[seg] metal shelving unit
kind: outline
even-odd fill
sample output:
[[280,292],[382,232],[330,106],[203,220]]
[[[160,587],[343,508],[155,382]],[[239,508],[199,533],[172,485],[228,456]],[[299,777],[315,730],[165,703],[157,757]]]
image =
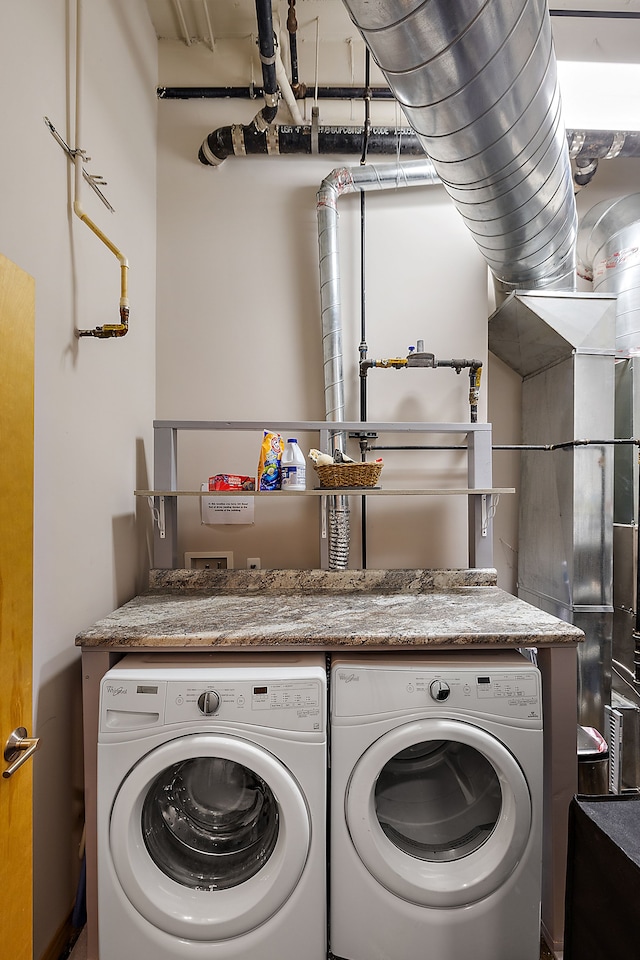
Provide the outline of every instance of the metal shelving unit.
[[[467,441],[459,448],[467,452],[467,487],[403,489],[385,488],[354,488],[308,489],[304,491],[241,491],[215,492],[215,497],[308,497],[327,498],[333,496],[467,496],[469,505],[469,566],[482,568],[493,567],[493,515],[497,496],[515,492],[513,488],[492,488],[492,446],[491,423],[469,423],[284,421],[269,423],[272,430],[285,434],[317,433],[319,449],[329,449],[333,435],[349,433],[397,433],[454,435]],[[154,528],[154,568],[178,568],[177,541],[177,502],[179,497],[211,497],[210,491],[181,490],[177,489],[178,437],[179,431],[245,431],[262,432],[265,423],[250,421],[154,421],[154,490],[135,490],[136,496],[152,497],[156,521]],[[322,566],[327,567],[326,551],[322,550]]]

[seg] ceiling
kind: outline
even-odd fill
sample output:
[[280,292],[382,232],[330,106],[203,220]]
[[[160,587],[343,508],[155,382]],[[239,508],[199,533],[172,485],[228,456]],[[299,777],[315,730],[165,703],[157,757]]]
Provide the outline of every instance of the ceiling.
[[[567,128],[640,131],[640,0],[550,0],[550,12]],[[258,55],[255,0],[145,0],[158,41],[158,83],[164,97],[215,96],[220,110],[230,87],[234,97],[245,97],[244,107],[235,99],[234,122],[247,122],[253,114],[253,88],[262,86],[262,71]],[[362,39],[350,19],[343,0],[272,0],[274,28],[286,75],[291,78],[287,21],[290,5],[296,10],[298,74],[302,86],[297,92],[299,110],[283,115],[283,122],[310,122],[311,110],[320,87],[364,88],[366,52]],[[324,95],[321,123],[360,123],[365,109],[361,92],[353,99],[339,103],[330,92]],[[372,123],[401,125],[403,121],[396,103],[372,102],[371,113]],[[371,62],[370,84],[386,87],[385,78]]]
[[[245,69],[236,77],[230,64],[240,55],[245,60],[250,59],[257,31],[256,23],[255,0],[145,0],[160,45],[160,84],[202,85],[202,59],[207,53],[214,54],[207,66],[212,84],[224,82],[252,82]],[[346,83],[352,78],[356,84],[362,83],[363,43],[341,0],[273,0],[274,27],[281,40],[283,59],[287,65],[288,44],[286,24],[290,1],[295,8],[298,25],[298,51],[301,68],[301,78],[309,84]],[[640,63],[640,0],[551,0],[552,23],[558,59]]]
[[[225,40],[243,38],[256,33],[256,13],[255,0],[145,0],[158,38],[165,40],[179,40],[187,44],[194,42],[204,42],[210,45],[213,32],[213,42]],[[354,34],[355,30],[350,21],[342,0],[295,0],[294,4],[299,25],[303,28],[311,21],[321,17],[323,28],[329,26],[332,33]],[[287,0],[273,0],[274,26],[279,19],[283,26],[286,22],[289,5]]]
[[[255,0],[145,0],[159,40],[179,40],[188,45],[199,42],[215,45],[215,41],[243,37],[255,32]],[[563,19],[570,15],[575,24],[578,12],[585,12],[601,19],[610,18],[622,21],[627,17],[640,16],[640,0],[556,0],[552,0],[550,7],[555,19]],[[341,0],[295,0],[294,5],[299,19],[304,22],[319,16],[335,23],[336,29],[351,34],[353,29]],[[273,0],[274,14],[286,22],[288,3],[283,0]]]

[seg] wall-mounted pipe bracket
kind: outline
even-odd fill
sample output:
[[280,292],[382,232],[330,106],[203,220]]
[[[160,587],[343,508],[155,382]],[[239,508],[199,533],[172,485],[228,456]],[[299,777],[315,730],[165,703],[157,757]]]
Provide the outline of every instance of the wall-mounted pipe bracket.
[[[87,156],[85,151],[71,148],[65,141],[56,129],[51,121],[45,116],[43,119],[55,140],[65,152],[71,161],[75,162],[76,155],[81,155],[83,162],[91,161],[91,157]],[[96,174],[89,174],[83,166],[82,173],[84,179],[94,191],[106,207],[112,213],[116,212],[113,207],[98,187],[107,185],[107,181],[100,175]]]
[[76,195],[73,205],[73,211],[109,249],[119,259],[121,275],[121,294],[119,306],[120,323],[114,324],[107,324],[90,329],[80,329],[75,332],[78,338],[89,337],[104,339],[123,337],[128,332],[129,314],[129,302],[127,294],[128,274],[128,261],[122,253],[84,212],[79,199],[79,172],[83,178],[91,187],[111,213],[116,212],[99,188],[108,182],[100,175],[88,173],[84,167],[85,163],[91,159],[83,148],[70,148],[49,119],[45,115],[44,120],[56,142],[60,145],[74,165],[76,172]]

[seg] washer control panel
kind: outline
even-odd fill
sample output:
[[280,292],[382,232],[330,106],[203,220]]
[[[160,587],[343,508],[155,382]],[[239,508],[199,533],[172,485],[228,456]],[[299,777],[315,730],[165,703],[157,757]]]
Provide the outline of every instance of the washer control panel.
[[101,692],[100,732],[132,731],[171,724],[235,722],[272,729],[317,732],[325,729],[326,701],[326,680],[318,678],[266,679],[258,677],[247,680],[199,677],[193,679],[167,680],[149,677],[132,678],[114,672],[103,677]]

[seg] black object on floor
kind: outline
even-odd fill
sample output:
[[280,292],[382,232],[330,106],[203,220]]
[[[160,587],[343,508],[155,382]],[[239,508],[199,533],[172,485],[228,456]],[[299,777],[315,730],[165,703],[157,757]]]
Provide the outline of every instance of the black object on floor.
[[569,816],[567,878],[565,912],[564,960],[627,960],[638,956],[638,938],[637,921],[640,898],[640,795],[629,794],[619,796],[575,797],[570,804]]

